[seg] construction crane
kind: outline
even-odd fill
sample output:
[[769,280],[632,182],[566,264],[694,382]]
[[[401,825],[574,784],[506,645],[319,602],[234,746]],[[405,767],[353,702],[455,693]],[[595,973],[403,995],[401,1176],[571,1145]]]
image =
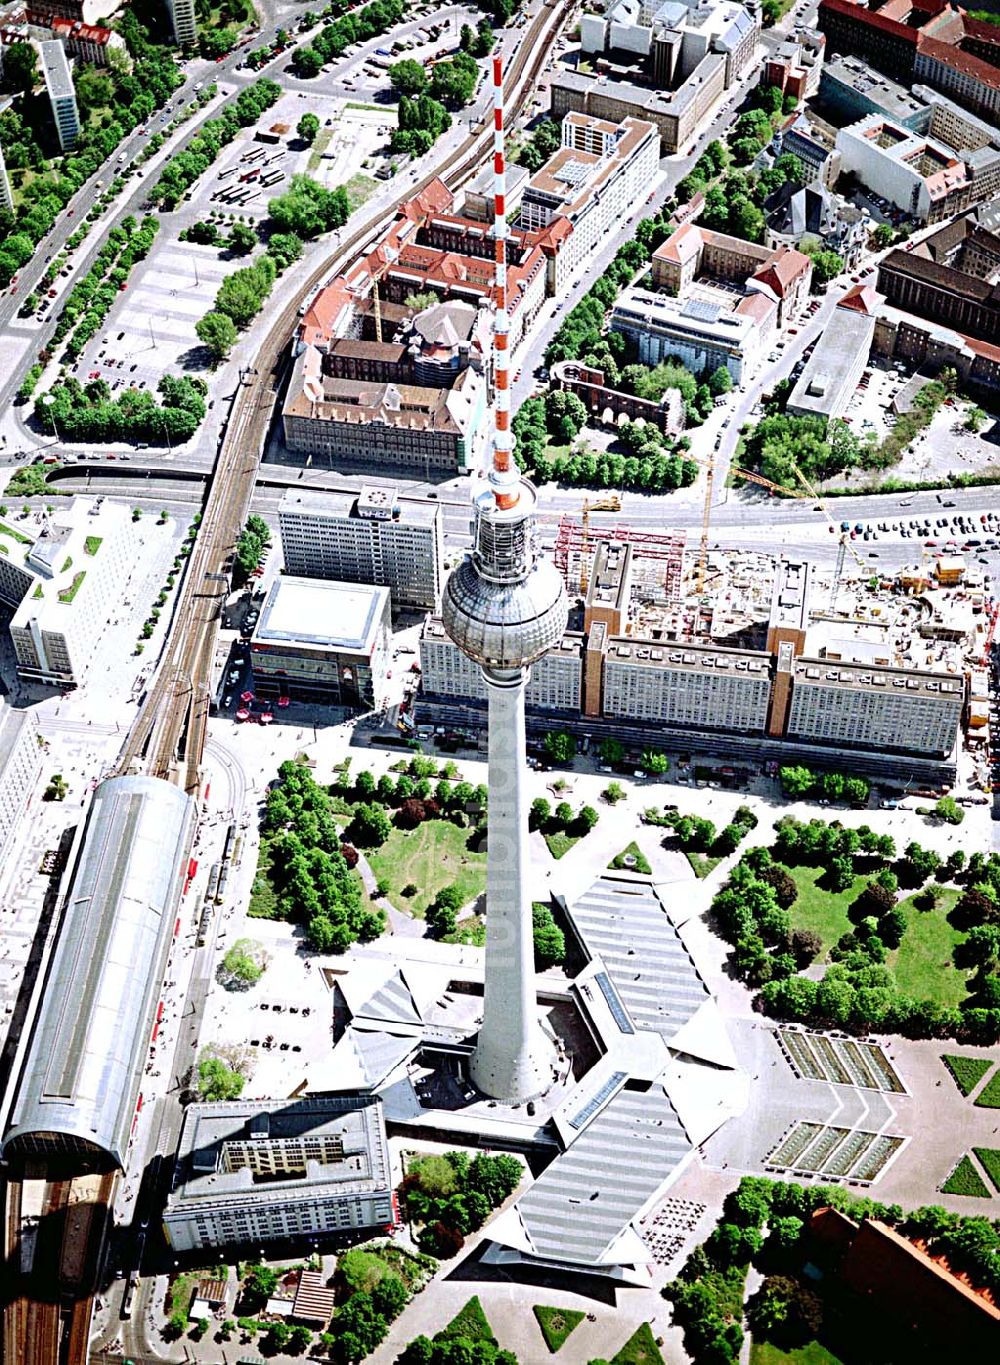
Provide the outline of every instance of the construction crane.
[[846,552],[850,552],[859,567],[864,573],[868,573],[869,567],[850,541],[849,533],[839,528],[827,509],[821,497],[794,462],[790,462],[792,471],[810,496],[814,498],[819,509],[835,532],[839,531],[839,544],[830,604],[831,612],[835,609],[842,579]]
[[[699,595],[703,592],[707,565],[708,544],[714,483],[715,465],[715,454],[700,458],[689,451],[682,457],[705,468],[707,472],[706,487],[696,581],[696,590]],[[801,499],[805,496],[797,490],[781,485],[731,463],[729,472],[732,476],[765,488],[772,493],[781,492],[788,496]]]
[[382,321],[379,283],[399,255],[390,247],[384,246],[379,250],[384,262],[373,274],[372,295],[375,321],[376,339],[381,344],[383,340]]
[[584,499],[582,510],[582,542],[580,560],[580,571],[579,586],[580,596],[585,599],[588,591],[589,573],[589,527],[590,503],[588,499]]

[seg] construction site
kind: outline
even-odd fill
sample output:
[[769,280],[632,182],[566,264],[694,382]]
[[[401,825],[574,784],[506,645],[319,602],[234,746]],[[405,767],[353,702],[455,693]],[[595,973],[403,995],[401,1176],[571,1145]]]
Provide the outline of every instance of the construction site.
[[[880,571],[856,549],[849,531],[840,531],[835,564],[817,565],[800,556],[750,549],[709,549],[708,517],[700,542],[689,544],[684,532],[633,526],[625,517],[593,519],[591,512],[621,510],[607,498],[559,521],[552,552],[573,604],[563,645],[534,667],[528,694],[529,711],[541,729],[558,722],[592,736],[613,735],[629,742],[747,758],[849,766],[877,775],[903,772],[944,786],[954,782],[963,731],[973,763],[972,785],[988,789],[989,718],[984,669],[998,615],[980,570],[960,553],[919,553],[920,563],[894,573]],[[421,638],[422,706],[426,718],[481,728],[482,686],[473,669],[466,668],[433,617]]]

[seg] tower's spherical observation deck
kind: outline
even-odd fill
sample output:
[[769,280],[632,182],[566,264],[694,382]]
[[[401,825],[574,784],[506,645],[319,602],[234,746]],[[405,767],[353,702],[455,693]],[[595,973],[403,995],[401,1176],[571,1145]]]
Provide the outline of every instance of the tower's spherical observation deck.
[[551,561],[536,556],[534,540],[535,493],[528,481],[521,481],[518,505],[508,509],[499,509],[491,491],[485,488],[475,501],[474,549],[454,568],[445,585],[442,606],[443,623],[450,637],[463,652],[484,667],[495,671],[514,671],[530,665],[560,641],[567,627],[568,605],[561,577]]

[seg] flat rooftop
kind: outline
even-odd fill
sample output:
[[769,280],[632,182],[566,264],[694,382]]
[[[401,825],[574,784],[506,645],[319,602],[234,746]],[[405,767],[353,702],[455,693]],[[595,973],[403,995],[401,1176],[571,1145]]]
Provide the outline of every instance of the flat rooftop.
[[[326,492],[322,491],[311,492],[287,489],[279,505],[279,515],[299,513],[321,519],[327,518],[333,520],[358,519],[357,505],[368,489],[364,487],[360,492],[347,490]],[[438,504],[428,499],[396,494],[392,488],[394,516],[386,517],[368,516],[365,521],[391,520],[397,524],[432,527],[441,515]]]
[[860,349],[868,350],[874,329],[874,317],[856,309],[836,307],[813,352],[789,396],[788,404],[791,411],[828,417],[837,404],[842,389],[853,370]]
[[371,652],[389,600],[389,588],[290,576],[277,579],[271,588],[254,635],[255,644],[303,643],[333,650],[362,654]]
[[964,697],[964,680],[959,675],[856,664],[848,664],[838,661],[801,656],[794,661],[794,678],[796,686],[809,685],[857,690],[867,687],[879,692],[899,691],[911,698],[917,695],[961,702]]
[[58,40],[42,41],[38,46],[41,58],[43,73],[47,89],[51,98],[55,99],[75,97],[75,93],[68,62],[62,42]]
[[331,1197],[385,1191],[391,1184],[389,1157],[381,1101],[373,1095],[192,1104],[186,1111],[179,1145],[174,1189],[167,1206],[168,1215],[204,1200],[215,1205],[261,1203],[300,1192],[312,1198],[321,1197],[325,1187]]

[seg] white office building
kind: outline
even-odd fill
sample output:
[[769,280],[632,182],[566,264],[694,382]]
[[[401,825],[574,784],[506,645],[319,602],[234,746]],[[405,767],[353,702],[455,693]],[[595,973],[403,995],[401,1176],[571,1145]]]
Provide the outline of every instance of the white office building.
[[187,46],[195,43],[197,39],[197,27],[194,0],[167,0],[171,23],[176,43],[181,46]]
[[9,625],[20,678],[60,687],[77,687],[84,681],[98,643],[136,567],[130,514],[124,505],[87,498],[75,498],[66,509],[59,507],[34,542],[18,548],[24,556],[23,565],[7,564],[0,571],[9,602],[14,577],[30,576]]
[[566,219],[573,227],[555,259],[555,289],[558,293],[577,269],[621,222],[626,221],[649,193],[658,173],[659,137],[654,124],[630,117],[619,124],[571,111],[562,122],[562,146],[531,179],[521,201],[520,226],[531,231],[546,228],[557,216]]
[[8,212],[13,211],[13,199],[10,184],[3,153],[2,145],[0,145],[0,207]]
[[69,62],[63,44],[54,38],[38,44],[43,74],[61,149],[65,152],[74,147],[80,128],[79,115]]
[[405,607],[434,609],[440,598],[443,569],[442,515],[439,503],[424,498],[400,496],[393,486],[366,485],[360,492],[303,492],[289,488],[279,506],[279,524],[285,570],[289,575],[388,586],[393,608]]
[[0,868],[4,867],[19,825],[28,807],[41,771],[42,755],[33,713],[29,710],[14,710],[0,700]]
[[390,1161],[381,1101],[370,1095],[193,1104],[186,1111],[178,1150],[174,1185],[162,1219],[168,1242],[175,1251],[201,1251],[236,1245],[255,1247],[267,1242],[293,1240],[303,1244],[329,1234],[351,1234],[355,1229],[388,1230],[396,1223]]

